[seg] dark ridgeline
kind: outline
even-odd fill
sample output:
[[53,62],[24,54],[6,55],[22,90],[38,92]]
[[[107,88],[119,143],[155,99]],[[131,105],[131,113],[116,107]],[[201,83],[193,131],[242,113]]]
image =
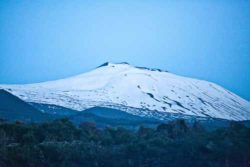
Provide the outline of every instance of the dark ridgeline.
[[198,167],[246,167],[250,166],[250,129],[239,123],[232,122],[228,128],[222,128],[212,131],[206,131],[199,122],[195,122],[191,125],[182,120],[178,120],[163,124],[155,128],[150,128],[141,126],[138,130],[134,131],[122,128],[117,128],[107,127],[103,129],[96,128],[95,123],[87,122],[82,123],[77,127],[67,119],[62,119],[46,123],[36,124],[27,124],[18,122],[14,123],[0,122],[0,167],[45,167],[49,166],[72,167],[91,167],[95,166],[100,167],[181,167],[185,166]]
[[34,107],[25,102],[17,97],[6,91],[7,90],[0,89],[0,118],[10,120],[20,120],[26,122],[38,122],[52,120],[52,116],[47,114],[45,114],[38,110]]

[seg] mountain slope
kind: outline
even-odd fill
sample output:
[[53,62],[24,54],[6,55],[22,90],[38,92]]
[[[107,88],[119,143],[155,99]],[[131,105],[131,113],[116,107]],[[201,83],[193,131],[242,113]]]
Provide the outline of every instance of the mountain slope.
[[20,99],[6,91],[0,89],[0,117],[1,119],[5,119],[13,121],[16,120],[32,122],[42,121],[46,121],[52,119],[52,116],[42,113],[38,110],[33,107]]
[[[120,109],[133,114],[137,114],[133,109],[135,108],[147,111],[155,111],[165,113],[174,113],[195,116],[220,118],[234,120],[246,120],[250,119],[250,103],[247,101],[217,85],[210,82],[178,76],[158,69],[151,69],[132,66],[126,63],[114,64],[110,63],[106,63],[89,72],[69,78],[53,81],[34,84],[20,85],[0,85],[0,87],[10,92],[28,102],[51,104],[61,106],[80,111],[93,107],[98,106]],[[148,112],[140,113],[147,117]]]
[[146,118],[130,114],[119,110],[102,107],[92,107],[94,108],[87,109],[83,111],[78,114],[70,116],[69,119],[73,122],[77,124],[86,123],[94,123],[99,127],[104,127],[108,126],[117,127],[136,128],[140,126],[147,126],[154,127],[162,123],[162,121],[152,118]]

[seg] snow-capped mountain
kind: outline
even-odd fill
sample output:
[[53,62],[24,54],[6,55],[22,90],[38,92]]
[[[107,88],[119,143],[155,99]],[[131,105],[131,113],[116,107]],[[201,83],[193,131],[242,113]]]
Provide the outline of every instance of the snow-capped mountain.
[[0,85],[0,88],[4,89],[17,96],[27,102],[31,102],[47,104],[52,104],[80,111],[96,106],[116,108],[135,114],[140,114],[135,109],[142,109],[146,111],[142,115],[152,114],[152,112],[163,113],[174,113],[186,115],[227,119],[234,120],[250,120],[250,102],[247,101],[227,90],[213,83],[205,81],[180,76],[164,71],[157,69],[152,69],[132,66],[126,63],[120,63],[116,64],[110,63],[105,63],[92,71],[68,78],[59,80],[33,84],[17,85]]

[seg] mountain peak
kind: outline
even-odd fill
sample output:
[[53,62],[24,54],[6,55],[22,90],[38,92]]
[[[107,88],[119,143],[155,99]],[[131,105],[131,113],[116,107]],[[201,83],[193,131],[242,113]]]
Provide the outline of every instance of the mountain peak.
[[127,62],[111,63],[113,62],[106,62],[101,65],[96,68],[98,68],[108,66],[112,66],[127,65],[138,69],[152,71],[164,72],[168,72],[167,70],[163,70],[158,68],[153,68],[138,66],[134,66],[130,64]]
[[126,62],[114,63],[110,62],[106,62],[97,67],[98,68],[112,65],[130,65],[130,64]]

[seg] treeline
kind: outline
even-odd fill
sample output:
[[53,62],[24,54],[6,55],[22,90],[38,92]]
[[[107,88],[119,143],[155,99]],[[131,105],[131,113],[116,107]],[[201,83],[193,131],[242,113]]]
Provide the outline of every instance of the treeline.
[[144,127],[140,127],[137,131],[132,131],[122,128],[117,128],[107,127],[103,129],[96,128],[94,123],[83,123],[79,126],[75,126],[68,119],[63,119],[47,123],[37,124],[25,124],[20,122],[12,123],[8,123],[4,122],[0,123],[0,167],[48,167],[52,166],[65,167],[144,167],[182,167],[186,166],[193,167],[246,167],[250,166],[250,129],[241,124],[234,122],[227,128],[223,128],[212,131],[207,131],[197,122],[191,125],[187,125],[184,120],[178,120],[164,124],[159,125],[158,127],[153,129]]

